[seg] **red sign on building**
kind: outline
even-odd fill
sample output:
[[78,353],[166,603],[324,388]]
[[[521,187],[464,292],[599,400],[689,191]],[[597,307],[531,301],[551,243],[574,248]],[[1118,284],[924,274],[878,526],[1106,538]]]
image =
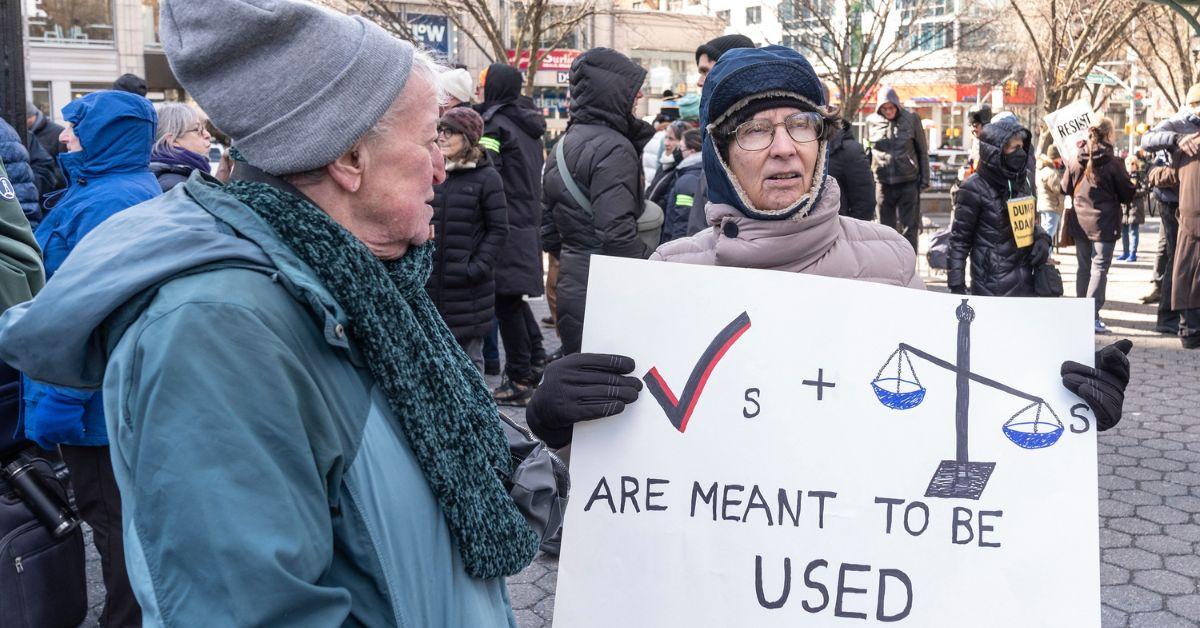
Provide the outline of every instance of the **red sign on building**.
[[[582,51],[571,49],[557,49],[551,50],[541,49],[537,52],[544,55],[538,68],[540,70],[569,70],[574,60],[581,55]],[[517,66],[521,70],[527,69],[530,62],[530,50],[522,51],[520,61]],[[515,60],[516,54],[514,50],[507,50],[507,57],[510,64]]]

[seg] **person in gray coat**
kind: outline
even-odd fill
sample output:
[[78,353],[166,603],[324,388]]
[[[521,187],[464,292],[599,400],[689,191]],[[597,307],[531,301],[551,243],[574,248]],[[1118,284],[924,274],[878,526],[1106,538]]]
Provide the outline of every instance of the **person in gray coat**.
[[867,130],[876,182],[877,209],[881,223],[894,228],[907,239],[915,251],[918,245],[918,235],[921,222],[920,211],[920,192],[929,185],[930,174],[928,142],[918,114],[904,108],[895,90],[886,86],[879,91],[876,112],[867,118]]

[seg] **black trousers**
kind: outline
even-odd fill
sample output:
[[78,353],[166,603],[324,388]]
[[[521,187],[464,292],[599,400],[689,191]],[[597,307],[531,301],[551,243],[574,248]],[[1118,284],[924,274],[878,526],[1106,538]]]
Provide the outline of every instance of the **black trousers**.
[[524,301],[522,295],[504,294],[496,293],[495,312],[499,322],[499,329],[505,352],[505,372],[509,379],[524,384],[531,384],[533,379],[531,363],[538,350],[544,358],[541,333],[536,320],[528,303]]
[[102,575],[106,591],[105,605],[99,619],[100,626],[104,628],[141,627],[141,611],[132,591],[128,578],[123,548],[121,500],[111,465],[109,447],[77,446],[59,446],[62,457],[70,473],[70,482],[74,491],[76,504],[82,518],[92,529],[94,544],[100,554]]
[[907,183],[891,184],[876,183],[877,208],[881,223],[894,229],[908,241],[916,252],[918,249],[918,239],[921,222],[920,201],[920,182],[915,181]]
[[1159,241],[1159,254],[1156,263],[1155,273],[1158,278],[1161,266],[1160,297],[1157,313],[1157,326],[1179,330],[1181,317],[1179,312],[1170,308],[1173,285],[1173,271],[1178,231],[1178,204],[1160,203],[1161,231]]

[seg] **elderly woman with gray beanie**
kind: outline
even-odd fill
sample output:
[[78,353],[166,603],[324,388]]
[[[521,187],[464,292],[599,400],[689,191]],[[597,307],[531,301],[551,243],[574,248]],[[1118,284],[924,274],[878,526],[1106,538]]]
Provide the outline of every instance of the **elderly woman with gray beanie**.
[[175,76],[232,141],[240,161],[226,187],[197,176],[105,222],[83,240],[44,291],[0,317],[0,359],[53,385],[104,391],[111,458],[123,501],[128,574],[148,626],[516,626],[503,579],[529,565],[541,541],[507,492],[512,461],[490,391],[445,325],[425,290],[434,257],[429,243],[434,187],[447,179],[438,140],[437,66],[426,56],[365,19],[290,0],[164,0],[159,21],[164,49]]
[[186,180],[196,169],[207,173],[210,167],[207,155],[211,146],[211,136],[207,129],[207,121],[194,107],[181,103],[165,103],[156,107],[158,122],[155,134],[155,141],[151,155],[150,169],[157,179],[164,193]]
[[[841,190],[826,169],[827,141],[838,120],[836,109],[827,106],[818,78],[806,58],[790,48],[770,46],[758,49],[734,49],[722,55],[705,81],[701,110],[701,127],[707,130],[702,149],[709,199],[705,212],[711,227],[697,235],[661,245],[650,259],[693,264],[770,269],[924,289],[911,245],[891,228],[839,215]],[[564,384],[578,379],[581,365],[620,365],[628,374],[635,366],[628,357],[599,354],[577,354],[549,364],[543,382],[527,406],[526,418],[534,432],[554,447],[569,444],[573,423],[618,413],[637,397],[642,385],[636,378],[605,373],[608,394],[603,399]],[[1124,389],[1129,377],[1128,344],[1108,346],[1097,354],[1096,369],[1072,362],[1062,364],[1064,385],[1090,403],[1102,431],[1120,420]]]

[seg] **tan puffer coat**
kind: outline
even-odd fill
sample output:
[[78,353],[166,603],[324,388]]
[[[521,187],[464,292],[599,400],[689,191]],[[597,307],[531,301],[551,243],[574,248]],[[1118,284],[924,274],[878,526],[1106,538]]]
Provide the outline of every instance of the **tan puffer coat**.
[[750,219],[729,205],[708,203],[706,213],[711,228],[696,235],[662,244],[649,259],[692,264],[779,270],[924,289],[925,285],[916,271],[916,257],[911,245],[892,228],[839,215],[841,192],[835,180],[827,176],[823,196],[806,216],[774,221]]

